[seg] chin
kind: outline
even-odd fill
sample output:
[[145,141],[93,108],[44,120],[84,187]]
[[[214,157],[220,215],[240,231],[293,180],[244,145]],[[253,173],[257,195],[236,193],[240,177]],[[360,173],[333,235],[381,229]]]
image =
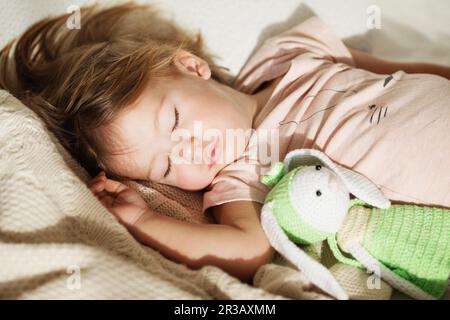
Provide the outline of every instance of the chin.
[[217,174],[219,173],[223,166],[215,163],[214,167],[210,168],[206,165],[200,167],[196,167],[195,170],[191,170],[193,168],[186,168],[183,170],[188,170],[190,173],[179,178],[181,183],[176,186],[184,190],[191,191],[200,191],[206,188],[210,185]]
[[196,183],[198,184],[186,186],[182,187],[181,188],[187,191],[201,191],[207,187],[208,187],[210,183],[206,183],[202,184],[200,183]]
[[202,177],[203,179],[194,178],[190,181],[194,181],[194,183],[187,183],[186,185],[180,186],[180,188],[189,191],[200,191],[204,189],[210,185],[213,177],[211,179],[207,179],[203,178],[206,176],[199,173],[197,177]]

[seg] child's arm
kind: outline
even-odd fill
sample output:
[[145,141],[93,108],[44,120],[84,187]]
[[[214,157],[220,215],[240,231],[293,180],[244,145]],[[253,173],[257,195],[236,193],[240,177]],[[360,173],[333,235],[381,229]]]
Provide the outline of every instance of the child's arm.
[[195,269],[199,268],[205,265],[214,265],[245,282],[251,283],[254,275],[259,267],[272,260],[274,251],[270,245],[260,225],[258,217],[260,210],[260,205],[249,202],[237,202],[218,206],[213,211],[220,224],[199,224],[183,222],[173,218],[155,213],[149,209],[133,226],[129,227],[130,232],[141,242],[158,250],[165,256]]
[[119,182],[107,178],[105,174],[101,173],[89,183],[89,187],[110,212],[118,218],[140,242],[148,245],[161,252],[164,256],[195,269],[199,268],[205,265],[214,265],[222,269],[245,282],[251,282],[255,273],[260,266],[271,261],[274,252],[263,231],[259,221],[261,205],[256,203],[239,201],[214,207],[212,211],[219,224],[198,224],[185,222],[156,213],[150,209],[140,195],[134,190]]
[[402,70],[408,73],[421,73],[434,74],[445,78],[450,79],[450,67],[428,63],[405,63],[382,60],[367,53],[359,50],[349,48],[350,52],[351,52],[355,62],[357,68],[365,69],[372,72],[380,74],[391,74],[397,71]]

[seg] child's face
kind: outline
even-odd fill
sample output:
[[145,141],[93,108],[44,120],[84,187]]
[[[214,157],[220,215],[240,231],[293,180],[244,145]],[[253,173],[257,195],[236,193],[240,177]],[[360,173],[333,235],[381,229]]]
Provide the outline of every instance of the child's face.
[[[120,152],[124,154],[108,156],[105,166],[107,170],[124,177],[141,180],[149,180],[175,186],[187,190],[199,190],[208,186],[219,171],[242,154],[248,142],[248,131],[251,127],[252,118],[244,101],[239,94],[232,94],[234,90],[209,79],[210,73],[188,71],[175,78],[160,79],[148,85],[136,103],[123,111],[113,123],[100,130],[100,135],[112,133],[113,145],[106,147],[113,153]],[[244,143],[228,143],[226,137],[229,129]]]

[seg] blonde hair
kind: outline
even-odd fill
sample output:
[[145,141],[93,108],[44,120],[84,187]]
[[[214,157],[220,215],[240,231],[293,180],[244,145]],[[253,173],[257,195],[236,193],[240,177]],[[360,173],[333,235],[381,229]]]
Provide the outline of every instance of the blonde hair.
[[65,26],[70,14],[44,19],[34,24],[18,39],[12,41],[0,51],[0,87],[9,91],[40,116],[62,144],[92,176],[98,173],[105,151],[95,134],[95,129],[111,122],[124,107],[134,102],[151,80],[172,75],[174,55],[181,49],[188,51],[205,60],[210,66],[213,79],[228,86],[231,82],[231,76],[214,63],[213,57],[204,47],[201,33],[192,34],[182,29],[173,22],[161,17],[153,6],[127,3],[105,9],[94,6],[81,8],[81,28],[71,30]]

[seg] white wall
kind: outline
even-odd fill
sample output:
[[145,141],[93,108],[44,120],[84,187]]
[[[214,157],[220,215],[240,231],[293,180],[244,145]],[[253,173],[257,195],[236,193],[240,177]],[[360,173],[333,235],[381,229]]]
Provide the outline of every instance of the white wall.
[[[376,55],[389,59],[408,61],[413,60],[428,61],[450,65],[450,0],[444,0],[312,0],[156,0],[169,17],[174,17],[177,22],[194,30],[201,30],[209,46],[220,58],[218,62],[227,67],[236,74],[257,45],[262,39],[279,32],[302,21],[307,17],[314,13],[320,16],[340,37],[348,39],[348,44],[372,51]],[[84,3],[88,0],[0,0],[0,46],[4,45],[10,38],[20,33],[31,23],[49,14],[65,12],[68,5]],[[377,4],[381,10],[381,29],[368,31],[366,25],[367,16],[366,9],[371,4]],[[150,0],[137,1],[154,3]]]

